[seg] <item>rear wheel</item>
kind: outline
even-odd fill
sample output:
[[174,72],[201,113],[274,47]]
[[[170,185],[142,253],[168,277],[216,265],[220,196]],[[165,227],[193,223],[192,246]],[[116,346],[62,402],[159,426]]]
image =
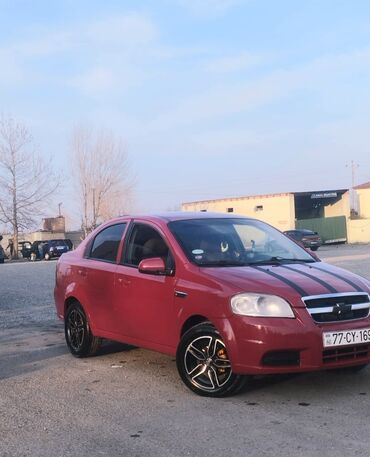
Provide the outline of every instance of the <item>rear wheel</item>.
[[178,370],[181,378],[187,387],[199,395],[213,397],[222,397],[235,394],[242,389],[248,380],[248,376],[238,375],[233,373],[226,347],[218,331],[209,322],[196,325],[186,332],[180,342],[176,358]]
[[68,309],[65,318],[65,336],[67,345],[71,353],[76,357],[87,357],[95,354],[99,348],[101,343],[101,339],[93,335],[84,310],[78,302],[73,302]]
[[320,248],[316,246],[317,247],[312,247],[310,248],[312,251],[316,251]]

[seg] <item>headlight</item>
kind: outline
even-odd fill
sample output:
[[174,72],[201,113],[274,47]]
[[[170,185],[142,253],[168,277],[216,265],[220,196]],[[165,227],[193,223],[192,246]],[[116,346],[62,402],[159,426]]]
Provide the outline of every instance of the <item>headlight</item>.
[[50,247],[49,251],[50,249],[50,251],[54,251],[54,247]]
[[294,314],[288,302],[279,296],[250,293],[242,293],[231,298],[231,308],[234,314],[256,317],[274,317],[295,318]]

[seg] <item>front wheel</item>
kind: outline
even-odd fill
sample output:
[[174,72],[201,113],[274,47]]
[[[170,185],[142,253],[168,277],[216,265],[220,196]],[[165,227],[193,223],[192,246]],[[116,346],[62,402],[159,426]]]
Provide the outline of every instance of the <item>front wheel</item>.
[[101,341],[101,339],[94,336],[91,330],[84,310],[78,302],[73,302],[68,309],[65,318],[65,337],[67,345],[71,353],[76,357],[87,357],[95,354],[99,348]]
[[226,347],[218,331],[209,322],[196,325],[185,333],[181,340],[177,351],[176,360],[179,374],[185,385],[198,395],[213,397],[222,397],[235,394],[243,388],[248,378],[247,376],[239,375],[233,373]]

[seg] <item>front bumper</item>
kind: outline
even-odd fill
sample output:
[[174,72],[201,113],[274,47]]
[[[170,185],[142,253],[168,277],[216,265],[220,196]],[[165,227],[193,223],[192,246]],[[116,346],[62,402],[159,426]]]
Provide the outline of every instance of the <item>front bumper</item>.
[[272,318],[253,318],[234,315],[228,319],[219,319],[215,324],[220,331],[227,347],[232,366],[234,372],[240,374],[272,374],[301,372],[344,367],[370,363],[370,342],[366,344],[327,348],[323,348],[323,332],[361,329],[370,327],[370,318],[343,322],[320,324],[315,323],[305,308],[295,309],[296,319]]
[[322,241],[304,241],[303,243],[304,247],[308,248],[313,247],[318,247],[322,246]]

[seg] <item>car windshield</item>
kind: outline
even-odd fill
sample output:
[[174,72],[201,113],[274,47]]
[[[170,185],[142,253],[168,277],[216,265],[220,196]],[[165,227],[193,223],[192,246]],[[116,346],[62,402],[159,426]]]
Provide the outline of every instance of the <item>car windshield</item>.
[[314,262],[315,260],[309,253],[274,228],[258,220],[238,218],[207,218],[203,219],[197,219],[173,221],[168,224],[169,228],[181,246],[190,261],[201,266],[240,266],[289,262]]

